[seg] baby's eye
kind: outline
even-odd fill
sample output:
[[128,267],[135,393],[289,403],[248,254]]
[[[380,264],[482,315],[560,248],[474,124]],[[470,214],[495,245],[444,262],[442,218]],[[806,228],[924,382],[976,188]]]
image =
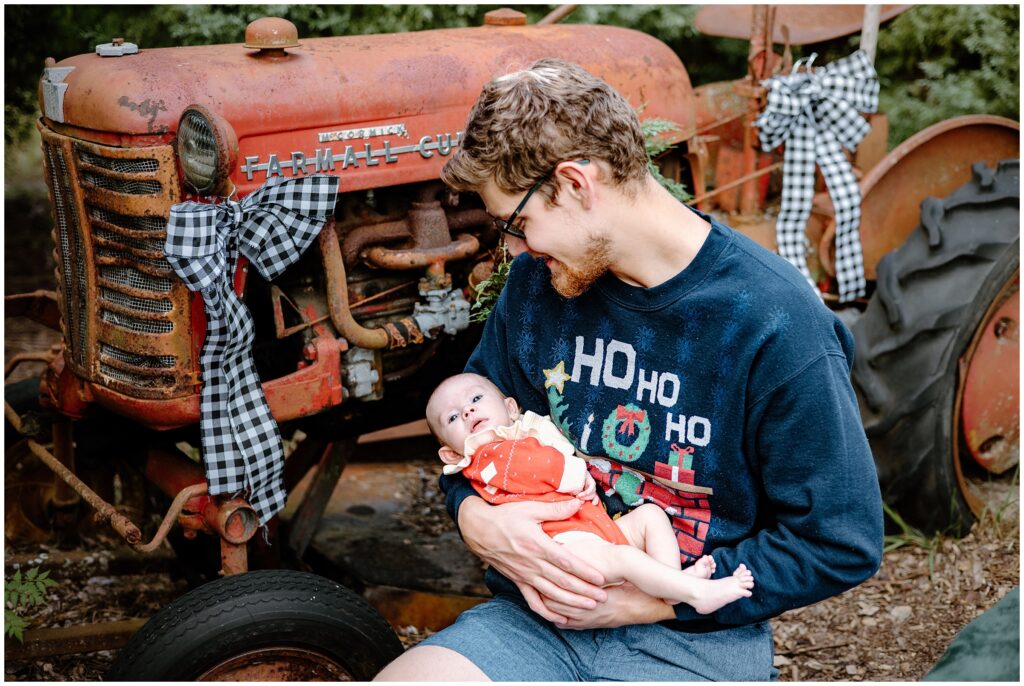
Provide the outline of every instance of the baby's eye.
[[458,418],[458,414],[456,413],[451,413],[447,418],[445,422],[449,424],[453,422]]
[[476,403],[482,400],[483,396],[482,394],[478,394],[473,397],[471,401],[472,403]]

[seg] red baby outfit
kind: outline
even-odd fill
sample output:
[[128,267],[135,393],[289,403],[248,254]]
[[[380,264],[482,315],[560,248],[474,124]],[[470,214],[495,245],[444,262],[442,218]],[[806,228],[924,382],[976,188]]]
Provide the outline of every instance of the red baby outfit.
[[[521,419],[506,427],[482,431],[467,438],[463,460],[456,465],[446,466],[445,471],[449,473],[461,470],[482,498],[492,504],[522,501],[552,502],[570,499],[583,488],[587,471],[586,462],[575,455],[572,444],[567,441],[548,418],[528,411]],[[588,532],[614,544],[628,545],[626,538],[601,505],[586,500],[574,516],[567,519],[542,523],[542,529],[552,538],[568,532]]]

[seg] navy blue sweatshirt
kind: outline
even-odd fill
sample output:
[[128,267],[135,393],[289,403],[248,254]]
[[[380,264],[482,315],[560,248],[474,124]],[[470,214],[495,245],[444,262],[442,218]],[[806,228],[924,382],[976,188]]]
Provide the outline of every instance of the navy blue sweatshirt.
[[[634,287],[607,273],[579,298],[563,298],[553,290],[545,263],[522,254],[513,263],[509,279],[466,369],[487,376],[525,409],[551,416],[580,452],[595,459],[591,467],[611,513],[648,501],[665,507],[676,532],[684,562],[712,553],[721,578],[744,562],[756,576],[753,597],[728,604],[714,614],[710,624],[735,625],[759,621],[845,591],[873,575],[880,564],[883,533],[879,484],[849,378],[854,342],[848,330],[824,305],[793,266],[740,234],[712,220],[712,231],[689,267],[654,288]],[[460,503],[475,492],[462,476],[442,477],[449,512],[456,521]],[[679,603],[677,629],[708,627],[708,619]],[[493,591],[516,589],[508,580],[491,570],[487,581]]]

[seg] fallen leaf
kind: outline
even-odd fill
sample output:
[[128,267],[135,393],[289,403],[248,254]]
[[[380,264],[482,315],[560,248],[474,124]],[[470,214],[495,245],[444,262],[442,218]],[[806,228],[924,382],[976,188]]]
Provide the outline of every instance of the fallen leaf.
[[792,664],[791,660],[783,655],[774,655],[773,666],[778,668]]

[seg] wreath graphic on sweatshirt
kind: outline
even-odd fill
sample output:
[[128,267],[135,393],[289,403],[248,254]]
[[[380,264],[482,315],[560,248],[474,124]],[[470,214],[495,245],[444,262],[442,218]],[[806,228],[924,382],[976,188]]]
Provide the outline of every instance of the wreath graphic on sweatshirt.
[[[602,443],[608,456],[624,462],[632,462],[637,460],[644,452],[649,442],[651,427],[647,416],[647,412],[632,404],[618,406],[604,421],[602,429]],[[620,435],[624,440],[620,440]]]

